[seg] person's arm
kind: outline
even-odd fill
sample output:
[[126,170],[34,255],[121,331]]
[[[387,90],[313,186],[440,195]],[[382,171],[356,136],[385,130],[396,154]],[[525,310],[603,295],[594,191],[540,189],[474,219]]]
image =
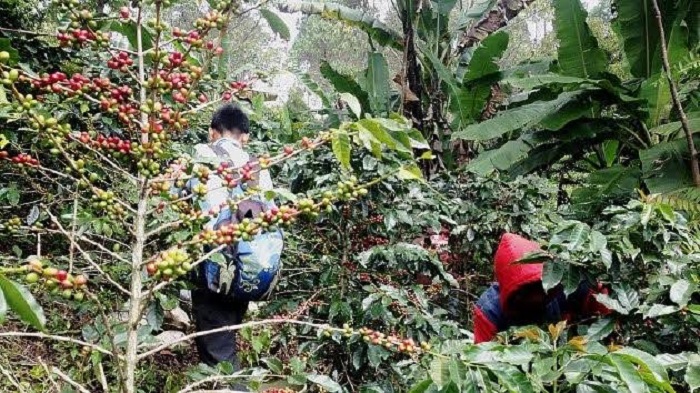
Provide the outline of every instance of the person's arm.
[[588,317],[598,315],[609,315],[612,311],[597,301],[596,295],[601,294],[609,294],[609,289],[599,282],[593,283],[587,281],[582,281],[578,288],[574,293],[570,295],[568,300],[572,311],[582,317]]
[[498,284],[493,284],[490,288],[483,293],[473,308],[474,334],[474,343],[477,344],[493,340],[500,331],[506,330],[508,326],[506,318],[502,311],[500,304],[500,294]]

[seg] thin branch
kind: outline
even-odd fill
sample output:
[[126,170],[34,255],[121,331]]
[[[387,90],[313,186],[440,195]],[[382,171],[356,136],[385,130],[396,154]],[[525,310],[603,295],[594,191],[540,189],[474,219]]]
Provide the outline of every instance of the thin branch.
[[10,372],[0,365],[0,372],[7,377],[7,380],[18,389],[18,392],[23,393],[27,391],[22,388],[22,387],[15,379]]
[[56,341],[74,343],[72,344],[89,347],[94,350],[109,356],[114,356],[114,354],[108,350],[100,346],[83,341],[63,336],[44,334],[46,333],[19,332],[0,332],[0,338],[7,337],[29,337],[33,338],[46,339]]
[[97,366],[97,374],[102,387],[105,393],[109,393],[109,387],[104,370],[103,366],[101,362],[99,362]]
[[[78,243],[73,242],[76,248],[87,261],[116,288],[121,292],[127,295],[130,295],[130,292],[114,280],[97,264],[87,252],[82,249]],[[72,239],[70,235],[63,227],[58,220],[49,210],[45,210],[52,220],[63,234],[70,239]]]
[[77,219],[78,199],[77,194],[74,199],[73,207],[72,220],[71,231],[69,239],[71,243],[69,249],[69,273],[72,273],[74,260],[75,239]]
[[170,222],[162,225],[147,233],[146,234],[145,236],[147,239],[165,230],[172,228],[176,228],[185,222],[182,220],[178,220],[176,221]]
[[236,325],[225,326],[220,328],[193,333],[179,338],[169,343],[164,344],[142,353],[138,357],[139,360],[145,358],[161,351],[181,342],[188,341],[197,337],[204,336],[211,334],[238,330],[260,326],[276,324],[290,324],[307,326],[320,329],[335,331],[339,332],[344,330],[326,325],[303,321],[287,319],[266,319],[268,320],[253,321]]
[[663,66],[669,85],[674,105],[679,114],[680,119],[686,138],[690,154],[692,178],[695,186],[700,188],[700,164],[692,133],[687,116],[681,104],[677,87],[672,75],[668,57],[668,51],[662,17],[657,0],[652,0],[652,4],[659,29]]
[[38,32],[31,31],[27,30],[17,29],[4,28],[0,27],[0,31],[22,34],[38,36],[51,36],[51,34]]
[[43,361],[41,357],[38,357],[38,361],[41,365],[45,371],[47,376],[48,376],[49,380],[56,390],[58,392],[62,391],[60,387],[57,383],[51,374],[51,372],[49,369],[47,364]]
[[217,104],[222,101],[222,97],[218,99],[213,100],[206,102],[206,103],[182,112],[180,113],[183,115],[191,113],[195,113],[201,111],[206,108],[213,105]]
[[[90,146],[89,144],[85,144],[81,143],[83,147],[84,147],[91,151],[100,157],[104,161],[107,163],[117,171],[121,173],[126,177],[134,184],[138,184],[138,179],[108,158],[108,157],[103,154]],[[79,138],[75,137],[74,140],[79,141]]]
[[51,370],[53,373],[57,375],[66,382],[77,389],[82,393],[90,393],[90,391],[82,385],[78,383],[62,372],[56,367],[52,367]]
[[[176,393],[191,393],[197,388],[208,383],[225,381],[238,379],[242,379],[246,377],[245,375],[214,375],[192,383],[186,386]],[[223,390],[229,392],[235,392],[230,390]],[[216,392],[223,392],[220,390],[216,390]],[[202,390],[198,390],[196,391],[202,392]]]

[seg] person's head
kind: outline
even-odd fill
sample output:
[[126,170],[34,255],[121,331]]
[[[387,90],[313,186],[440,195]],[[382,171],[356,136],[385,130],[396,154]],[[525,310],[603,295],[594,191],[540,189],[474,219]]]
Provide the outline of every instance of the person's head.
[[538,323],[545,319],[546,313],[546,305],[548,300],[548,296],[544,290],[541,282],[533,282],[519,287],[507,298],[504,312],[513,323],[519,325]]
[[243,144],[247,143],[249,136],[249,120],[245,113],[238,106],[231,104],[225,104],[216,111],[213,115],[209,131],[209,139],[211,143],[223,137],[231,138],[236,140]]

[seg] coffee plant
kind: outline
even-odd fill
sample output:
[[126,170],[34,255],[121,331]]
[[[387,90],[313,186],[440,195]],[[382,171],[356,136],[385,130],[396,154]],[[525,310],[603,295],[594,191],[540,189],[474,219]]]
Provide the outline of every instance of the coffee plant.
[[[491,74],[508,42],[506,33],[494,34],[470,55],[460,43],[460,66],[475,66],[457,78],[452,75],[449,48],[455,47],[445,22],[456,1],[424,2],[414,15],[404,0],[395,1],[407,35],[414,26],[420,39],[437,41],[418,48],[423,73],[410,82],[426,84],[413,101],[397,103],[389,85],[387,61],[374,44],[403,49],[411,41],[377,20],[342,6],[301,2],[293,8],[364,29],[372,47],[364,75],[347,76],[325,66],[322,73],[339,92],[331,96],[306,79],[307,86],[321,96],[324,108],[317,117],[289,106],[268,109],[248,78],[229,78],[225,60],[231,49],[225,38],[237,18],[256,11],[281,38],[290,34],[268,1],[229,0],[202,2],[190,27],[169,27],[165,15],[183,2],[165,0],[98,2],[54,0],[57,22],[51,30],[32,59],[31,41],[0,39],[0,343],[0,387],[3,391],[112,392],[231,392],[232,383],[265,392],[685,392],[700,389],[700,314],[699,239],[694,214],[674,211],[673,195],[650,195],[603,209],[590,218],[567,204],[569,191],[563,182],[536,175],[521,177],[458,171],[434,171],[442,162],[452,166],[449,149],[432,151],[425,137],[430,123],[449,141],[448,127],[483,127],[477,117],[493,116],[500,104],[484,93],[499,91]],[[197,365],[190,331],[165,339],[160,336],[181,306],[187,309],[188,274],[208,259],[225,264],[219,250],[276,228],[285,230],[284,271],[271,299],[252,308],[244,322],[226,329],[240,331],[237,347],[242,367]],[[473,345],[471,308],[493,277],[492,256],[502,233],[515,232],[541,242],[542,251],[521,261],[546,260],[542,285],[570,292],[585,278],[607,288],[596,299],[614,312],[609,316],[509,329],[490,343]],[[228,101],[241,105],[251,118],[251,152],[258,158],[240,167],[198,156],[194,144],[204,142],[213,110]],[[279,205],[255,217],[214,230],[204,228],[220,211],[262,194]],[[242,186],[246,194],[203,209],[208,179],[217,176],[226,190]],[[488,15],[491,6],[518,7],[520,2],[476,2],[466,16]],[[256,185],[261,170],[270,170],[278,188],[262,192]],[[494,166],[511,156],[482,155],[469,166]],[[429,93],[432,109],[420,120],[412,108]],[[490,110],[463,110],[472,92]],[[557,0],[559,18],[584,12]],[[617,81],[609,89],[627,104],[640,101],[617,90]],[[555,75],[553,83],[537,81],[563,90],[571,81]],[[687,17],[688,34],[695,37],[693,18]],[[566,35],[569,50],[576,35]],[[697,8],[687,2],[688,16]],[[595,89],[608,89],[603,79]],[[496,116],[490,125],[507,121]]]
[[[223,54],[220,34],[232,16],[254,6],[234,1],[219,1],[187,31],[169,28],[160,18],[169,1],[142,2],[133,7],[123,7],[114,15],[97,16],[74,0],[59,0],[62,21],[55,38],[71,54],[74,70],[36,73],[11,51],[0,52],[2,72],[2,116],[6,130],[2,135],[1,167],[10,173],[11,183],[2,182],[12,210],[0,220],[4,239],[22,239],[23,249],[15,244],[15,257],[3,246],[3,267],[0,274],[2,292],[0,314],[4,318],[9,309],[41,333],[3,332],[2,337],[30,337],[71,343],[93,354],[94,364],[100,372],[96,381],[76,381],[53,366],[50,373],[80,390],[114,387],[117,391],[136,392],[140,363],[177,342],[149,348],[140,323],[149,314],[158,298],[180,284],[189,271],[228,245],[278,227],[287,228],[298,220],[315,219],[366,196],[373,182],[360,183],[348,169],[353,144],[362,142],[380,156],[382,150],[402,147],[404,164],[394,166],[394,173],[416,173],[411,150],[412,127],[402,119],[364,119],[356,123],[347,123],[259,156],[257,161],[236,169],[218,161],[204,162],[180,152],[185,147],[181,141],[188,129],[205,126],[211,108],[235,99],[248,89],[247,82],[212,79],[217,57]],[[202,212],[198,203],[209,191],[205,185],[209,176],[221,176],[227,189],[242,185],[248,194],[225,203],[231,208],[260,192],[249,184],[263,170],[329,145],[338,160],[333,170],[343,174],[335,187],[310,190],[300,197],[280,189],[266,193],[266,198],[281,195],[283,204],[253,219],[212,230],[202,228],[224,205]],[[53,335],[47,329],[47,317],[35,297],[49,300],[60,295],[69,307],[84,307],[79,303],[88,301],[97,312],[92,320],[94,337],[83,331],[83,336]],[[128,304],[125,321],[111,319],[106,305],[114,304],[113,296]],[[173,187],[182,188],[189,179],[197,179],[197,185],[183,194],[172,194]],[[35,239],[30,257],[22,258],[30,239]],[[126,37],[128,45],[119,44]]]

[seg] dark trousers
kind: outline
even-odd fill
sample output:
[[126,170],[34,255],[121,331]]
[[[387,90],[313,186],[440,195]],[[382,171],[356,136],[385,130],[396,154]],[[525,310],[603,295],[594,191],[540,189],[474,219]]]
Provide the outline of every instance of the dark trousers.
[[[205,331],[241,323],[248,308],[248,302],[236,302],[208,289],[197,288],[192,290],[192,312],[197,332]],[[236,331],[228,331],[200,336],[195,339],[201,361],[211,366],[215,366],[219,362],[230,362],[237,371],[241,367],[236,352]]]

